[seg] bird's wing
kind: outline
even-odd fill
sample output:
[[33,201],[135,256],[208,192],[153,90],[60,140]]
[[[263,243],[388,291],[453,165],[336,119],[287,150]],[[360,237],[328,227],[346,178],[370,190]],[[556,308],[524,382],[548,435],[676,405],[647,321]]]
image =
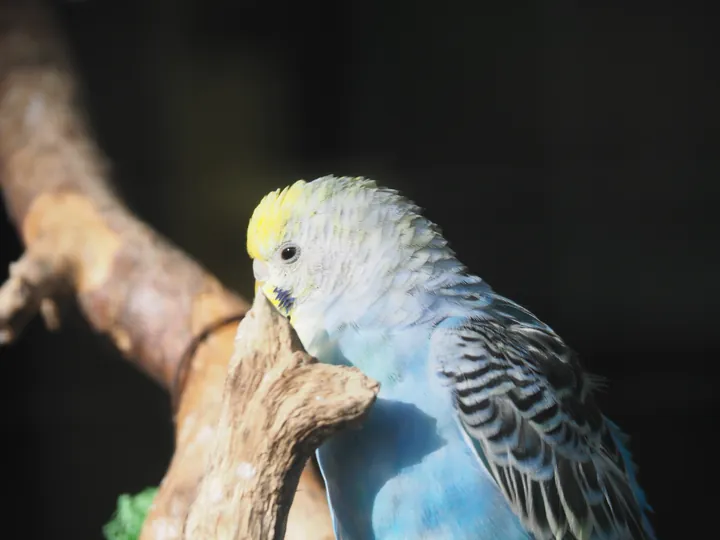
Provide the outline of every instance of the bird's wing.
[[450,327],[436,329],[433,339],[433,352],[439,371],[448,379],[461,426],[468,442],[495,479],[512,508],[537,539],[648,540],[656,538],[644,512],[649,509],[635,478],[635,471],[621,431],[601,414],[593,398],[594,379],[583,373],[575,355],[554,332],[540,323],[528,324],[517,319],[478,317]]

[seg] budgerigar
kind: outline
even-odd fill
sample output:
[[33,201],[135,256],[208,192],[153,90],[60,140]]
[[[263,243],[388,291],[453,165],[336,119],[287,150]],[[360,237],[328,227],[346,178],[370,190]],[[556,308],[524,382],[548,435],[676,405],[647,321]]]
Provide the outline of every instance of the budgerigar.
[[500,295],[459,261],[436,225],[422,216],[420,208],[395,190],[383,188],[370,179],[327,176],[310,182],[300,181],[265,196],[254,211],[248,226],[247,246],[259,289],[290,321],[307,351],[323,362],[356,366],[381,384],[378,397],[361,429],[342,431],[321,446],[316,454],[326,483],[336,537],[342,540],[545,540],[656,539],[647,515],[650,510],[637,479],[623,432],[599,411],[593,396],[598,379],[584,372],[572,350],[555,332],[526,309]]

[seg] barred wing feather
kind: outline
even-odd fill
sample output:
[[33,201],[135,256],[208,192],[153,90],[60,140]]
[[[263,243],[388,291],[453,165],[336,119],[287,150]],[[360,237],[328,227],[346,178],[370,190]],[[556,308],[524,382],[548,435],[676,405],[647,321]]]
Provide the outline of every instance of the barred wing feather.
[[525,526],[540,540],[654,540],[655,536],[645,514],[649,508],[635,478],[635,471],[621,431],[601,414],[593,398],[594,379],[583,372],[574,354],[556,334],[542,324],[528,324],[515,319],[508,320],[483,318],[472,320],[458,328],[444,330],[441,372],[449,378],[460,423],[479,458],[489,470],[506,498]]

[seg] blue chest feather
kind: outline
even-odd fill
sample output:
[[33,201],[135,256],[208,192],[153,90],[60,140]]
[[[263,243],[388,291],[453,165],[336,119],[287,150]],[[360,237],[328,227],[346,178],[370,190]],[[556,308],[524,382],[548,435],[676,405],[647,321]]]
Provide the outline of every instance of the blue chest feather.
[[493,481],[467,445],[457,424],[448,389],[442,387],[428,364],[428,331],[409,330],[394,336],[376,335],[347,330],[334,343],[326,343],[314,352],[324,362],[355,365],[382,384],[379,397],[362,428],[343,432],[334,437],[318,450],[318,459],[327,484],[337,535],[342,540],[443,539],[464,540],[525,540],[530,538],[509,507]]

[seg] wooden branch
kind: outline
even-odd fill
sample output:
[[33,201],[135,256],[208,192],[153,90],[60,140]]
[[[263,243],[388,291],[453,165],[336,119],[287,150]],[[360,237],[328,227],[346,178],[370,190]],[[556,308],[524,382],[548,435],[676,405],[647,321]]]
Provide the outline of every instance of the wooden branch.
[[[91,134],[78,102],[79,96],[62,37],[43,5],[32,0],[1,0],[0,5],[0,185],[5,203],[27,251],[14,267],[9,281],[0,289],[0,332],[5,342],[14,339],[27,319],[40,309],[54,325],[52,303],[64,285],[71,288],[84,315],[97,332],[108,335],[124,355],[171,392],[180,362],[193,341],[206,327],[247,310],[247,303],[221,285],[211,274],[139,220],[117,199],[108,184],[109,169]],[[179,539],[189,504],[195,497],[218,419],[228,361],[233,351],[234,325],[227,325],[212,333],[194,352],[176,415],[176,450],[148,519],[155,527],[143,530],[143,540]],[[305,469],[290,517],[287,539],[297,540],[333,538],[322,482],[312,468]]]
[[283,539],[287,516],[302,468],[317,447],[330,435],[361,419],[375,400],[380,385],[363,375],[358,369],[320,364],[305,353],[287,321],[260,295],[238,329],[236,350],[230,363],[219,422],[206,474],[203,478],[198,496],[191,508],[184,532],[184,539],[232,540]]
[[16,332],[23,328],[38,311],[42,314],[49,329],[55,330],[60,326],[55,305],[51,298],[61,290],[66,283],[66,277],[69,273],[67,262],[62,255],[55,250],[53,246],[43,242],[38,242],[27,251],[20,260],[10,265],[8,281],[0,288],[0,346],[10,343],[16,336]]

